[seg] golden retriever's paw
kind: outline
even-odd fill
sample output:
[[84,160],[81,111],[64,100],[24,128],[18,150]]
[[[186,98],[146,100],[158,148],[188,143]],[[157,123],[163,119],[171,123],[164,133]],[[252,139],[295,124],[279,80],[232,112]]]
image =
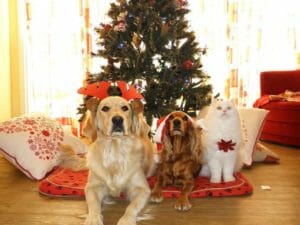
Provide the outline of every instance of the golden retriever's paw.
[[84,225],[103,225],[102,217],[101,215],[91,214],[93,215],[88,215],[85,221]]
[[121,217],[117,224],[118,225],[136,225],[136,219],[132,217],[126,216],[122,216],[124,217]]
[[159,203],[163,201],[163,199],[162,192],[158,191],[153,191],[155,192],[152,192],[150,197],[150,201],[154,203]]
[[176,204],[174,205],[174,209],[180,211],[187,211],[191,209],[192,207],[192,206],[189,202],[188,200],[178,199]]

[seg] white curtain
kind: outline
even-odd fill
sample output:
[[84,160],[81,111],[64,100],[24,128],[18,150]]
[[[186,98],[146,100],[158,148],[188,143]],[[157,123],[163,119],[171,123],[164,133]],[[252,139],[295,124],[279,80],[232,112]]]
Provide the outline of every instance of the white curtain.
[[[297,0],[287,0],[283,1],[271,0],[191,0],[187,2],[191,11],[187,17],[191,25],[190,29],[196,32],[200,47],[207,47],[207,55],[203,57],[204,70],[210,75],[214,91],[233,99],[241,106],[250,106],[259,95],[259,72],[263,70],[272,70],[295,69],[300,63],[300,27],[300,14]],[[26,77],[26,86],[27,112],[42,112],[54,117],[76,117],[77,110],[82,98],[76,91],[81,86],[88,73],[98,71],[100,62],[96,60],[91,60],[91,52],[97,49],[95,42],[97,37],[93,29],[101,23],[110,23],[107,14],[111,0],[107,1],[99,0],[20,0],[21,4],[26,4],[27,21],[22,24],[26,31],[24,38],[26,54],[24,58],[27,62]]]
[[82,39],[81,35],[82,19],[80,1],[68,0],[32,0],[26,2],[27,10],[26,33],[24,38],[26,49],[26,55],[27,67],[26,76],[27,112],[40,112],[45,113],[53,117],[72,117],[76,116],[76,109],[81,101],[81,96],[76,93],[77,89],[82,86],[82,82],[84,75],[84,67],[82,57]]
[[188,2],[192,11],[190,15],[191,27],[196,31],[199,42],[203,47],[207,47],[207,54],[203,59],[204,68],[212,78],[214,92],[218,92],[227,97],[235,100],[238,105],[243,106],[251,106],[256,98],[259,96],[259,73],[264,70],[286,70],[299,68],[300,62],[300,25],[299,0],[287,0],[283,1],[275,0],[198,0]]

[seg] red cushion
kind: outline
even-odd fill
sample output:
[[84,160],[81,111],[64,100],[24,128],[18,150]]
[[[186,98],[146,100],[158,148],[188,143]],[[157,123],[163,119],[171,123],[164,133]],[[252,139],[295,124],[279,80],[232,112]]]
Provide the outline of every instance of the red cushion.
[[274,101],[276,102],[270,102],[262,106],[263,109],[269,110],[269,114],[267,115],[265,123],[260,138],[263,140],[267,140],[283,144],[291,145],[300,146],[300,119],[299,121],[300,113],[300,102]]
[[261,108],[265,109],[270,111],[268,115],[267,116],[267,120],[272,121],[280,121],[286,123],[294,123],[298,124],[300,131],[300,102],[293,102],[281,101],[278,101],[274,102],[270,102],[262,107]]
[[[58,168],[46,178],[39,182],[39,193],[53,197],[75,197],[84,198],[84,188],[86,184],[88,172],[84,171],[75,172],[67,169]],[[253,189],[251,184],[247,180],[241,173],[236,173],[236,182],[229,182],[225,183],[215,184],[210,183],[208,178],[201,177],[197,177],[195,181],[195,187],[193,191],[190,196],[193,198],[196,198],[210,196],[216,197],[227,196],[235,196],[248,194],[252,193]],[[180,194],[180,189],[173,187],[166,187],[163,191],[164,198],[178,197]],[[156,179],[155,177],[150,177],[148,181],[151,188],[154,186]]]

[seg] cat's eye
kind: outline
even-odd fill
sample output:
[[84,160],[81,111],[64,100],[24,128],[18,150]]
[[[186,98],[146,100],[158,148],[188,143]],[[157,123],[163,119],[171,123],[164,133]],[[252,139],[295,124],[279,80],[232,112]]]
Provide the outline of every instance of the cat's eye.
[[126,106],[123,106],[121,109],[124,111],[128,111],[130,109]]
[[228,105],[227,110],[231,110],[231,106],[229,106]]
[[186,117],[185,115],[183,118],[184,121],[187,121],[188,119],[187,115]]
[[107,106],[103,106],[101,110],[104,112],[108,112],[110,108]]
[[222,108],[223,107],[219,106],[218,105],[217,110],[222,110]]

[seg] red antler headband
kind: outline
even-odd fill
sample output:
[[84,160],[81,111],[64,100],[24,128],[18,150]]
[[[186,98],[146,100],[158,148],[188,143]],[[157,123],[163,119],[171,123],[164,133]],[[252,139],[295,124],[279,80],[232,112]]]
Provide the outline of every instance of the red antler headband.
[[[102,100],[103,99],[109,96],[108,91],[109,87],[114,83],[107,81],[100,81],[102,82],[97,82],[89,84],[85,87],[83,87],[79,88],[77,92],[80,94],[96,97]],[[124,98],[128,101],[132,99],[143,99],[143,96],[139,93],[137,91],[133,86],[129,85],[124,81],[116,81],[116,84],[120,90],[122,94],[123,99]]]

